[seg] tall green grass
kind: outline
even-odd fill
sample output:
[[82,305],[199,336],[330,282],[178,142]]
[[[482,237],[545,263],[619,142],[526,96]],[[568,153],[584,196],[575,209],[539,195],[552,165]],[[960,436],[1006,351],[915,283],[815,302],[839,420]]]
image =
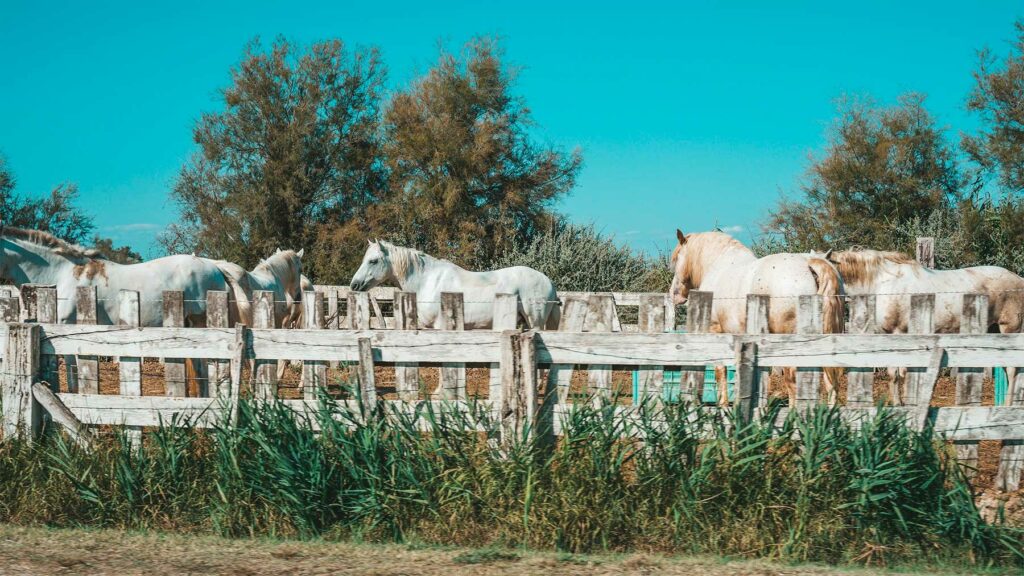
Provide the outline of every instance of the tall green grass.
[[317,414],[296,417],[286,405],[241,402],[236,426],[206,430],[166,426],[147,433],[142,449],[134,449],[122,434],[108,434],[88,453],[53,432],[34,445],[14,440],[0,445],[0,522],[166,529],[240,536],[322,537],[396,541],[411,540],[448,544],[526,546],[575,552],[642,550],[708,553],[840,563],[934,562],[939,563],[1020,564],[1023,538],[1019,529],[985,523],[975,507],[970,487],[948,449],[928,432],[910,431],[899,417],[884,410],[855,430],[841,420],[837,411],[825,407],[787,417],[780,429],[763,422],[743,424],[729,416],[684,406],[639,407],[637,417],[625,422],[612,406],[579,406],[566,418],[561,439],[553,445],[523,437],[505,446],[477,430],[490,425],[485,407],[475,405],[467,412],[423,410],[426,431],[418,430],[416,419],[376,405],[374,419],[363,425],[361,413],[322,397]]

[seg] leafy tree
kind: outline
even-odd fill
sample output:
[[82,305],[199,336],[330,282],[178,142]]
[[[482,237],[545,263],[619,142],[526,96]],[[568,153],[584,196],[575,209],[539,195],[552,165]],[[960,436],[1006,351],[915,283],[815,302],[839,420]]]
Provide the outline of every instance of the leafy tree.
[[[298,249],[311,246],[319,234],[318,227],[328,222],[346,222],[356,217],[377,194],[381,184],[378,148],[379,105],[385,72],[376,50],[350,50],[340,41],[317,42],[304,51],[280,38],[265,52],[257,40],[247,47],[241,62],[231,71],[231,84],[221,92],[223,107],[219,112],[204,114],[194,127],[194,140],[200,148],[181,170],[171,194],[183,213],[181,223],[170,228],[160,239],[168,251],[199,253],[236,262],[249,268],[279,247]],[[324,250],[306,264],[311,274],[328,267],[338,250]]]
[[14,192],[16,181],[4,158],[0,156],[0,222],[13,227],[45,231],[70,242],[81,243],[96,228],[91,217],[75,205],[78,195],[78,188],[72,183],[62,183],[51,191],[49,195],[36,198],[21,196]]
[[839,117],[829,132],[826,155],[813,160],[802,188],[802,197],[796,201],[784,199],[770,212],[765,227],[768,237],[760,250],[802,251],[815,248],[861,245],[884,249],[897,248],[891,230],[916,218],[926,218],[933,210],[953,207],[961,200],[964,181],[955,158],[955,150],[924,106],[924,97],[915,93],[901,97],[896,106],[885,108],[863,101],[843,100],[839,108]]
[[977,135],[963,135],[962,144],[965,151],[980,167],[985,174],[994,174],[1002,187],[1013,192],[1024,192],[1024,21],[1019,21],[1015,24],[1017,36],[1010,53],[1000,66],[989,50],[981,51],[979,70],[974,73],[975,86],[967,101],[967,108],[979,116],[983,126]]
[[409,88],[394,95],[384,115],[383,157],[390,177],[386,197],[368,211],[369,224],[381,234],[471,266],[482,266],[517,242],[526,241],[551,228],[555,220],[554,203],[572,188],[582,162],[579,152],[566,153],[535,141],[529,132],[534,125],[525,101],[513,93],[516,74],[503,63],[501,50],[493,39],[477,39],[467,44],[459,56],[443,52],[435,66]]
[[[48,196],[36,197],[19,196],[15,191],[16,179],[8,167],[5,159],[0,155],[0,224],[49,232],[58,237],[74,243],[83,243],[95,229],[93,218],[75,204],[78,197],[77,187],[73,184],[62,184],[53,189]],[[93,235],[92,242],[105,258],[116,262],[129,263],[141,261],[141,256],[128,246],[114,247],[111,239]]]
[[70,242],[79,243],[86,239],[95,228],[92,217],[74,205],[78,195],[77,187],[73,184],[61,184],[54,188],[49,195],[38,197],[30,197],[22,196],[15,192],[16,180],[5,159],[0,156],[0,221],[5,225],[47,231]]

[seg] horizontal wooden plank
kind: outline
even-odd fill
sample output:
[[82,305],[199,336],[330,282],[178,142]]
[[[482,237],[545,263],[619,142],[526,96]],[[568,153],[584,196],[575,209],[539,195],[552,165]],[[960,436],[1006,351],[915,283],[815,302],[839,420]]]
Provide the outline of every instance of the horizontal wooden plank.
[[537,347],[537,359],[541,363],[576,364],[606,364],[642,366],[667,365],[726,364],[734,362],[735,357],[733,339],[731,335],[714,334],[628,333],[602,333],[540,332]]
[[231,358],[234,341],[234,329],[218,328],[171,328],[163,327],[139,328],[120,326],[105,326],[48,324],[43,326],[41,354],[147,357],[204,358]]
[[833,366],[846,367],[881,367],[896,366],[927,367],[933,348],[941,347],[947,351],[947,366],[974,367],[1003,366],[1024,366],[1024,334],[949,334],[933,335],[853,334],[823,335],[772,334],[766,335],[736,336],[741,340],[758,342],[758,364],[763,367],[782,366],[809,367]]
[[196,427],[208,427],[216,423],[222,414],[222,407],[217,399],[205,398],[188,398],[153,396],[132,397],[128,396],[69,393],[60,393],[56,395],[83,424],[94,425],[156,426],[161,423],[168,425],[175,421],[183,423],[187,421]]

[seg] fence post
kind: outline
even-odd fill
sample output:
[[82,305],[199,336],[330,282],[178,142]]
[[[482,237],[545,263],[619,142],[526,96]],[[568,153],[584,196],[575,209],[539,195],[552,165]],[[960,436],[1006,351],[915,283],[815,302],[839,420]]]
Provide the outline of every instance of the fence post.
[[[983,294],[964,294],[960,330],[960,334],[983,334],[987,332],[988,320],[988,296]],[[957,372],[955,402],[959,406],[981,406],[982,390],[984,379],[984,367],[959,367]],[[969,477],[973,477],[977,469],[979,443],[972,441],[955,441],[958,460],[964,468],[965,474]],[[930,402],[930,398],[921,398],[921,402]]]
[[[27,284],[22,287],[21,295],[25,302],[25,321],[43,324],[54,324],[58,322],[57,311],[57,291],[55,285]],[[47,382],[52,391],[59,391],[58,358],[54,355],[42,355],[40,358],[39,373],[40,380]],[[65,363],[67,369],[66,374],[69,387],[78,387],[73,381],[75,377],[73,365],[73,356],[68,356]]]
[[[418,314],[416,298],[416,294],[411,292],[395,292],[393,304],[393,315],[395,319],[395,330],[416,331],[418,324]],[[408,402],[416,402],[419,398],[419,370],[418,363],[404,362],[395,362],[396,382],[396,391],[400,400]]]
[[[934,316],[935,294],[913,294],[910,299],[911,303],[908,330],[909,334],[934,334]],[[906,380],[906,388],[903,402],[896,401],[897,404],[905,404],[917,407],[920,399],[920,390],[928,376],[927,369],[923,367],[915,367],[907,369]],[[895,400],[899,399],[898,391],[895,377],[891,386]]]
[[347,299],[347,327],[351,330],[370,330],[369,294],[365,292],[349,292]]
[[[208,380],[200,382],[199,397],[230,397],[230,362],[223,359],[212,359],[207,362],[207,372]],[[226,329],[230,327],[229,296],[226,291],[207,291],[207,327],[216,328]]]
[[[137,397],[142,395],[141,369],[142,361],[141,357],[132,357],[120,356],[119,361],[120,395]],[[122,290],[119,292],[118,319],[118,326],[139,328],[140,324],[140,296],[138,291]],[[126,427],[126,433],[130,443],[137,448],[141,446],[141,437],[142,427]]]
[[[770,298],[766,295],[751,295],[747,295],[746,320],[746,333],[751,334],[765,334],[769,333],[768,319],[769,315]],[[756,373],[756,401],[759,408],[767,405],[768,395],[768,380],[761,381],[761,372]]]
[[[1019,489],[1022,472],[1024,468],[1024,440],[1003,440],[998,470],[995,481],[996,489],[1006,492],[1015,492]],[[1024,367],[1018,367],[1015,371],[1014,378],[1009,387],[1010,393],[1007,399],[1007,404],[1024,410]]]
[[519,331],[515,330],[505,330],[500,335],[501,381],[502,391],[501,395],[500,418],[500,427],[503,445],[508,445],[515,441],[521,431],[521,426],[525,418],[526,402],[522,381],[523,372],[520,366],[522,359],[521,347],[524,342]]
[[[327,320],[325,328],[329,330],[337,330],[342,327],[341,318],[341,312],[339,306],[339,297],[338,290],[333,288],[326,291]],[[330,361],[328,365],[330,369],[336,370],[339,366],[339,361]]]
[[39,352],[40,326],[36,324],[26,324],[12,323],[7,326],[4,360],[0,374],[0,389],[2,393],[3,415],[3,437],[6,441],[24,432],[30,441],[38,435],[42,426],[42,407],[33,399],[32,386],[39,369]]
[[[74,360],[77,367],[77,375],[76,379],[68,378],[68,391],[73,393],[80,392],[84,394],[99,394],[99,364],[97,356],[79,356]],[[76,324],[81,325],[98,325],[97,308],[97,288],[93,286],[79,286],[76,290]]]
[[[254,396],[260,400],[268,400],[277,396],[277,360],[261,359],[256,359],[254,363],[255,369],[255,383]],[[256,291],[254,295],[253,310],[253,329],[272,329],[274,325],[274,293],[270,291]]]
[[364,416],[368,417],[372,413],[377,401],[375,381],[374,361],[371,342],[369,338],[358,338],[358,352],[359,356],[358,375],[364,410]]
[[739,416],[744,423],[753,422],[760,400],[760,374],[757,362],[757,344],[753,342],[746,342],[739,340],[735,344],[736,356],[736,404]]
[[[442,363],[437,397],[443,400],[450,400],[466,401],[466,371],[464,363]],[[441,330],[460,331],[464,330],[464,298],[462,293],[454,293],[442,292],[440,296]]]
[[19,321],[20,317],[20,300],[15,297],[7,297],[5,298],[0,298],[0,321],[8,323],[14,323]]
[[247,347],[247,334],[248,328],[240,322],[235,325],[235,335],[229,367],[230,375],[230,381],[227,391],[222,385],[219,392],[221,396],[227,396],[230,403],[230,423],[236,423],[238,419],[238,409],[241,393],[242,369],[246,359]]
[[[586,325],[586,332],[602,333],[613,332],[613,319],[615,315],[615,307],[613,296],[607,293],[592,294],[589,298]],[[593,364],[588,367],[590,393],[593,398],[596,407],[611,398],[612,366],[604,364]]]
[[933,237],[918,237],[916,240],[916,260],[923,266],[930,268],[935,268],[934,255],[934,243],[935,241]]
[[[805,367],[797,369],[796,376],[795,403],[794,408],[802,409],[812,407],[818,403],[822,374],[822,369],[818,367]],[[815,294],[816,295],[798,295],[797,322],[797,333],[802,334],[820,334],[822,330],[822,312],[823,296]]]
[[[713,297],[713,293],[709,291],[691,291],[688,296],[687,305],[686,334],[698,334],[710,332]],[[706,369],[704,365],[697,366],[681,366],[680,371],[680,400],[688,400],[697,406],[703,403]]]
[[[185,364],[185,360],[180,358],[165,358],[164,362],[165,378],[165,395],[172,397],[187,397],[187,388]],[[184,327],[184,295],[182,291],[162,291],[162,325],[165,327],[180,328]]]
[[[567,296],[562,301],[560,321],[558,331],[563,332],[582,332],[588,312],[588,303],[586,299],[573,296]],[[548,375],[548,389],[554,387],[557,397],[557,404],[567,404],[574,369],[574,365],[568,364],[551,364]]]
[[[327,382],[326,372],[327,364],[321,361],[304,361],[301,379],[303,397],[308,403],[317,400],[317,390],[326,386]],[[315,291],[308,291],[303,294],[302,306],[303,310],[304,328],[311,330],[324,329],[325,310],[323,294]]]
[[[495,294],[493,313],[492,331],[499,332],[516,329],[518,321],[518,295],[512,294]],[[496,423],[500,418],[502,403],[502,368],[501,363],[492,363],[489,372],[489,393],[488,398],[491,405],[491,411]]]
[[[853,408],[869,408],[874,404],[873,396],[874,368],[848,368],[847,373],[847,406]],[[876,295],[854,295],[850,301],[850,317],[849,334],[873,334],[877,332],[876,315]]]
[[[665,296],[661,294],[642,294],[640,298],[638,323],[639,331],[645,333],[664,333],[666,329],[666,311]],[[657,405],[663,398],[664,376],[664,366],[650,366],[641,368],[638,375],[639,381],[639,397],[643,399],[651,397]]]

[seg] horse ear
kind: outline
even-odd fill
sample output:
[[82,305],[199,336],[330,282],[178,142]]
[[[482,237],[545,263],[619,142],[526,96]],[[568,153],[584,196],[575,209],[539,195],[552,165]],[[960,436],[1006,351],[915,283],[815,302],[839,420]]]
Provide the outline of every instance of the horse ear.
[[281,252],[281,251],[280,247],[277,247],[275,253],[276,254],[282,253]]
[[677,238],[680,245],[685,244],[686,240],[685,236],[681,231],[681,230],[677,228]]
[[823,259],[828,260],[833,253],[833,249],[829,248],[824,254],[822,257]]
[[297,256],[300,258],[302,258],[304,254],[304,247],[297,252]]

